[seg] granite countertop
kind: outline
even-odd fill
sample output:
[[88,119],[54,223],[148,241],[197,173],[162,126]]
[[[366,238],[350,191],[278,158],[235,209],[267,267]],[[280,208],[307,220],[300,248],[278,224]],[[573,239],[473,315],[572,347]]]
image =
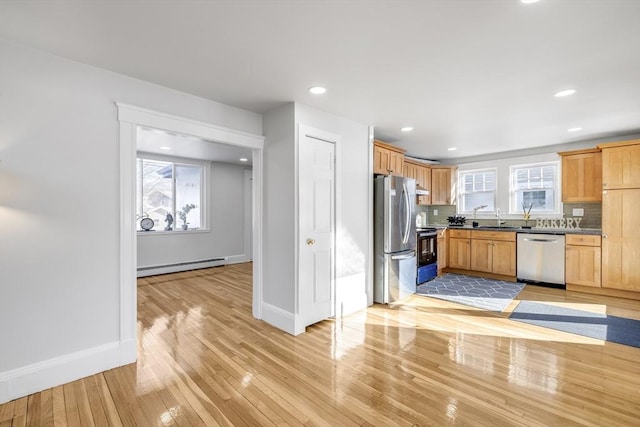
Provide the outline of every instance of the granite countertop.
[[598,235],[602,235],[602,229],[582,228],[534,228],[524,228],[517,226],[494,226],[496,227],[487,226],[473,227],[472,225],[456,226],[450,226],[447,224],[434,224],[429,226],[439,229],[445,229],[447,228],[454,229],[488,231],[499,231],[535,234],[575,234]]

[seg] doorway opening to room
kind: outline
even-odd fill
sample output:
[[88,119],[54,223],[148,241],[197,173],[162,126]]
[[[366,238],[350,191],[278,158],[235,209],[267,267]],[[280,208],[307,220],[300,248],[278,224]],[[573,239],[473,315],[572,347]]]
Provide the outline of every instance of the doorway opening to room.
[[[265,137],[124,104],[117,103],[120,126],[120,326],[120,340],[129,361],[136,360],[137,330],[137,287],[138,265],[144,271],[158,274],[203,267],[252,261],[251,272],[252,316],[258,319],[262,317],[262,151]],[[243,212],[233,212],[234,207]]]

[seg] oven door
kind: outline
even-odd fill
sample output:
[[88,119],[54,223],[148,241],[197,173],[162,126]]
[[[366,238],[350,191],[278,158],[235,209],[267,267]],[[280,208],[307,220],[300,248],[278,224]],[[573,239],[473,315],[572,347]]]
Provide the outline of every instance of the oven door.
[[429,265],[435,263],[437,260],[437,233],[433,232],[427,232],[423,233],[418,233],[418,267]]

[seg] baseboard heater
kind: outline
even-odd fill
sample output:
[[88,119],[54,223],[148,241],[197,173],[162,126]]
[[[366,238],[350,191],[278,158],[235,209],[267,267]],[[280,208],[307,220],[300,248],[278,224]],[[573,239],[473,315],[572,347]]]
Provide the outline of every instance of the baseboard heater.
[[154,275],[199,269],[226,265],[226,258],[215,258],[213,259],[209,259],[196,261],[192,261],[153,266],[141,267],[137,267],[137,277],[144,277]]

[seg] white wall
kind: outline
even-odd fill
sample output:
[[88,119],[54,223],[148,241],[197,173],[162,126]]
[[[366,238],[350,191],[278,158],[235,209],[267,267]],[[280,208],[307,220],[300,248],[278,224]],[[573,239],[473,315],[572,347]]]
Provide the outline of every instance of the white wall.
[[122,364],[118,354],[119,321],[119,125],[114,102],[119,101],[255,134],[262,134],[262,116],[5,42],[0,41],[0,249],[0,391],[0,402]]
[[[265,136],[264,187],[264,303],[281,311],[281,315],[291,320],[295,317],[296,266],[295,235],[297,224],[295,217],[296,146],[298,139],[296,134],[299,123],[342,136],[336,148],[336,229],[337,233],[336,252],[336,282],[337,316],[346,315],[367,306],[370,281],[367,274],[368,269],[369,233],[371,225],[368,211],[370,179],[369,156],[370,143],[368,126],[297,103],[286,105],[264,115],[263,126]],[[273,321],[267,312],[263,319]],[[279,326],[291,332],[282,322]]]
[[[166,233],[142,232],[138,233],[137,246],[138,267],[152,267],[218,258],[228,258],[228,263],[241,262],[245,260],[245,236],[244,217],[245,213],[244,186],[244,172],[248,167],[226,163],[210,162],[211,168],[209,177],[208,230],[204,231],[174,232]],[[162,231],[164,224],[157,224],[156,228]],[[250,204],[247,209],[251,208]]]

